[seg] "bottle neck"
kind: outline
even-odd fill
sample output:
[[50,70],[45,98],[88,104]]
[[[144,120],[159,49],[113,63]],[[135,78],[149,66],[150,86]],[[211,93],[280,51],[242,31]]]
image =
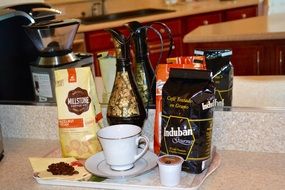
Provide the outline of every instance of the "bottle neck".
[[116,65],[117,71],[131,71],[131,64],[130,59],[117,58],[116,61]]
[[143,54],[145,55],[140,55],[135,57],[135,59],[137,63],[142,62],[150,62],[148,54]]

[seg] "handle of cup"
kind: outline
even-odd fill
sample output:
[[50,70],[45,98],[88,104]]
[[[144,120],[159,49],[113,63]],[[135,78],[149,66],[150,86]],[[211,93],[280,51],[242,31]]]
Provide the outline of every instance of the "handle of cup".
[[148,150],[149,146],[149,141],[147,137],[143,135],[141,136],[139,136],[136,140],[136,145],[138,146],[141,141],[144,141],[145,143],[145,145],[142,151],[143,152],[141,152],[135,156],[135,161],[142,157]]

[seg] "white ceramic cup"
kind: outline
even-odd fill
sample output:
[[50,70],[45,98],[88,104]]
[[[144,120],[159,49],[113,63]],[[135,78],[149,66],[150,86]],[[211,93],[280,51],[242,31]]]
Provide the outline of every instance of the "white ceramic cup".
[[[113,170],[121,171],[130,169],[134,167],[134,163],[144,155],[147,151],[149,147],[149,141],[147,137],[141,135],[141,128],[135,125],[127,124],[117,124],[119,125],[114,125],[102,128],[96,133],[102,146],[106,162]],[[139,152],[138,144],[142,141],[145,145],[142,151]]]
[[169,187],[177,186],[180,182],[181,174],[182,164],[184,161],[184,159],[182,157],[174,155],[165,155],[159,157],[157,162],[158,162],[159,169],[160,179],[161,184],[165,186],[171,186]]

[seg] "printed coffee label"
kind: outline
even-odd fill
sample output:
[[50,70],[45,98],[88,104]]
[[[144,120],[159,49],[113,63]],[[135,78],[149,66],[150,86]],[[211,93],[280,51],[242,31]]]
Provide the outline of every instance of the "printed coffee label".
[[91,98],[88,95],[88,94],[87,90],[82,89],[79,87],[77,87],[77,88],[71,91],[69,91],[68,96],[65,102],[67,106],[69,111],[78,115],[82,114],[82,113],[87,111],[89,110],[89,106],[91,102]]
[[194,137],[191,125],[188,119],[184,117],[174,116],[166,117],[168,116],[163,116],[163,125],[165,124],[166,126],[163,131],[163,141],[165,146],[165,150],[167,154],[173,154],[181,156],[187,159],[187,158],[191,151],[193,145],[195,141],[195,137]]
[[213,119],[213,107],[215,106],[214,85],[211,79],[211,73],[207,71],[203,71],[184,69],[171,69],[169,77],[162,89],[162,104],[161,133],[162,139],[160,153],[163,154],[177,155],[181,156],[184,160],[182,167],[182,170],[192,173],[201,173],[205,168],[203,162],[210,160]]
[[92,73],[91,67],[77,67],[79,68],[59,69],[54,71],[56,84],[55,86],[58,116],[58,121],[59,137],[62,155],[64,157],[73,157],[79,159],[86,159],[102,150],[100,143],[97,137],[97,132],[102,126],[102,117],[101,108],[97,96],[95,82]]

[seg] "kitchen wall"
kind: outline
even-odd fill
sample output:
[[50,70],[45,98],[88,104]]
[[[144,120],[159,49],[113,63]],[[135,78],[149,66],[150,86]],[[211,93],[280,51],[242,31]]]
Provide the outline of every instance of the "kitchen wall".
[[281,13],[285,13],[285,1],[283,0],[268,0],[268,14],[274,14]]

